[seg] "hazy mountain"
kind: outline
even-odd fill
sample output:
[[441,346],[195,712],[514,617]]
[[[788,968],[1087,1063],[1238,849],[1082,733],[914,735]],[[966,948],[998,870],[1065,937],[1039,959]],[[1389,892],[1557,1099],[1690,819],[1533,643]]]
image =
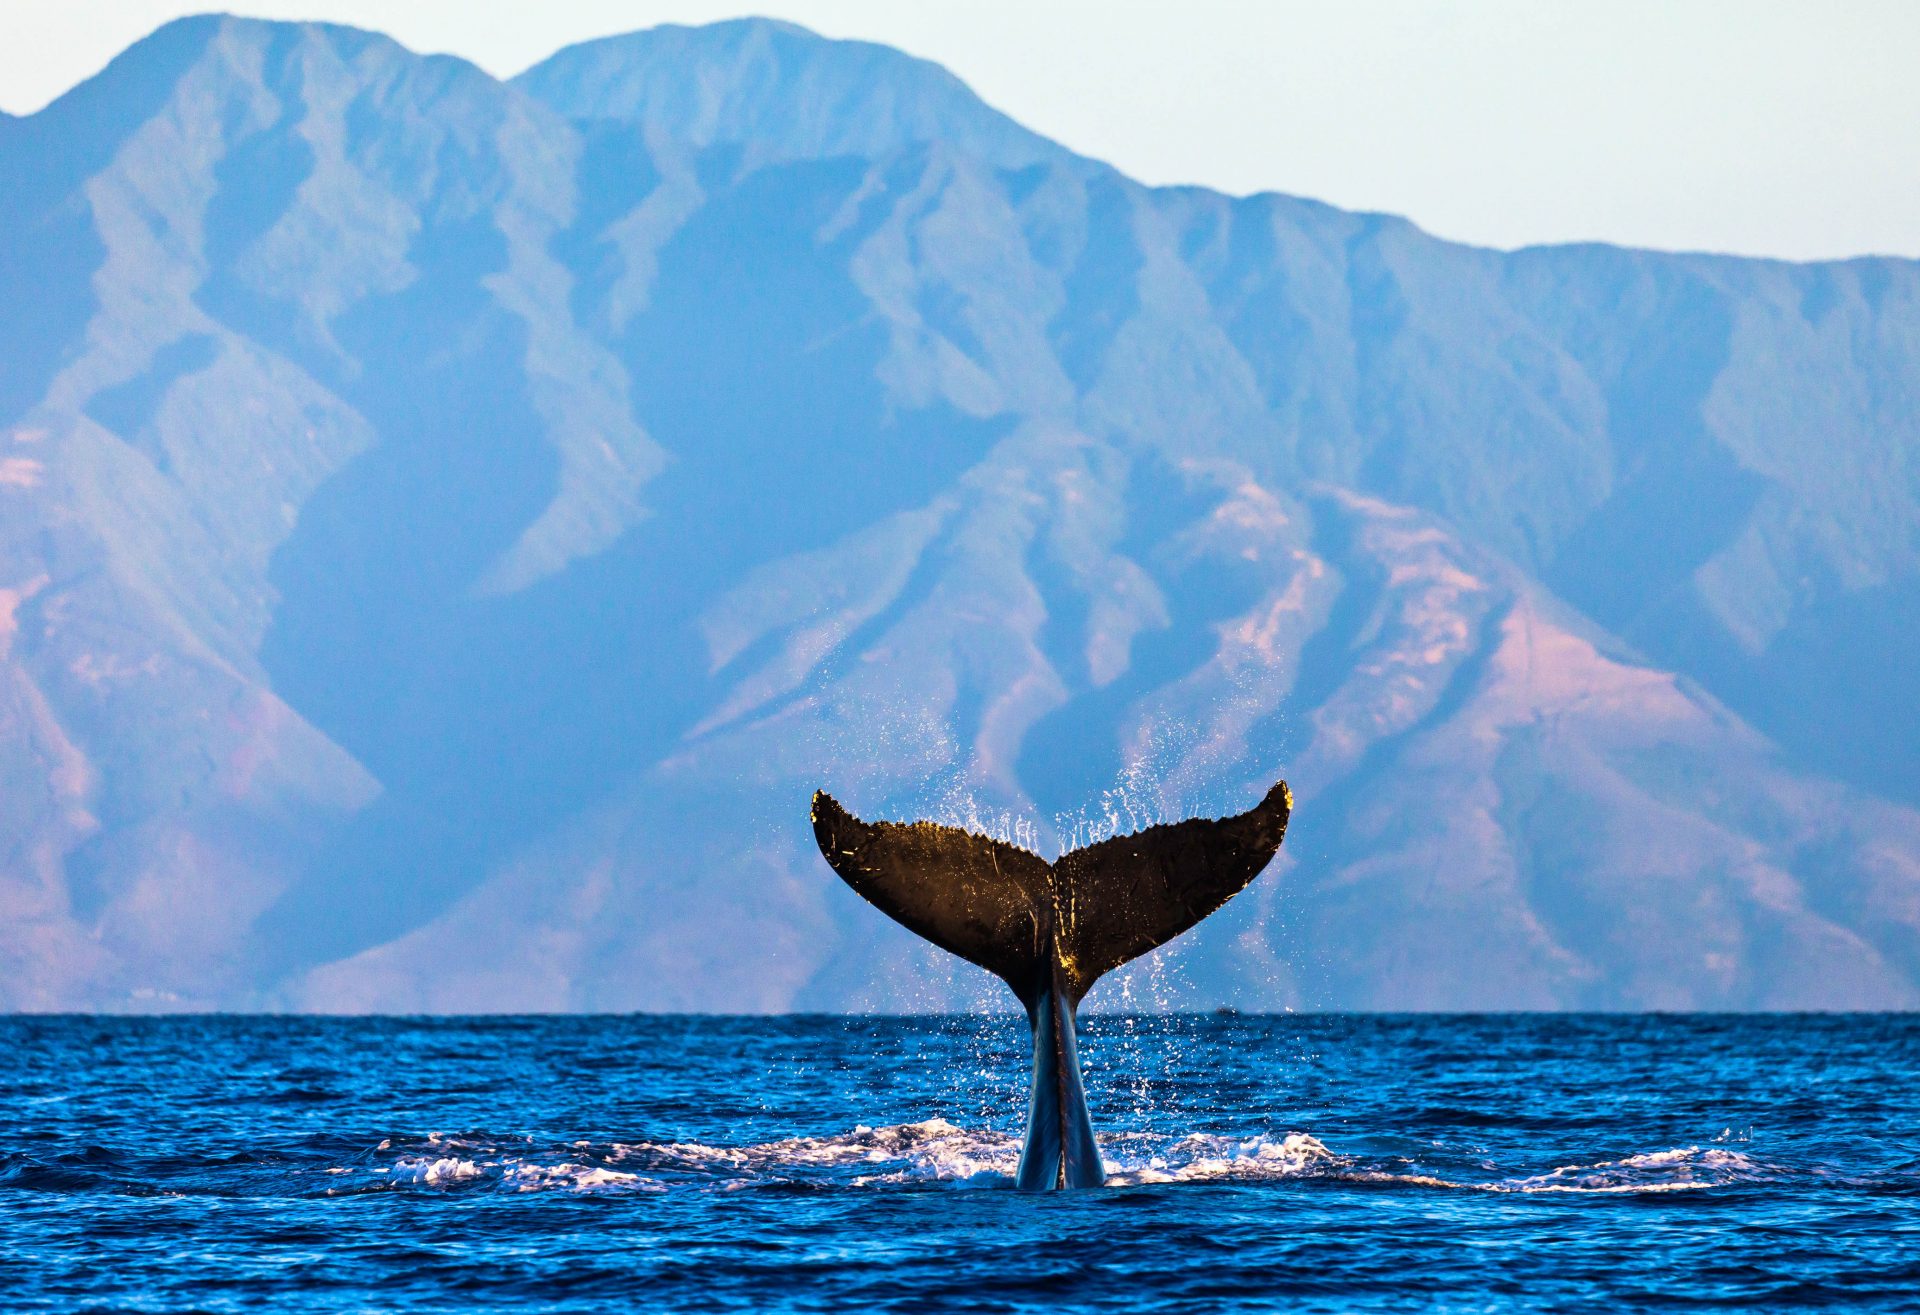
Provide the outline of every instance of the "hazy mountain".
[[760,21],[655,30],[571,48],[512,82],[351,29],[204,17],[168,25],[48,109],[0,127],[0,1003],[25,1008],[922,1008],[995,999],[990,986],[860,905],[812,854],[805,803],[820,784],[869,817],[928,813],[1017,833],[1042,849],[1181,812],[1239,809],[1284,773],[1301,804],[1283,860],[1249,894],[1095,1003],[1392,1007],[1822,1007],[1920,1004],[1920,708],[1906,671],[1920,625],[1920,263],[1882,259],[1811,265],[1575,247],[1492,253],[1299,199],[1146,188],[1025,131],[922,60]]

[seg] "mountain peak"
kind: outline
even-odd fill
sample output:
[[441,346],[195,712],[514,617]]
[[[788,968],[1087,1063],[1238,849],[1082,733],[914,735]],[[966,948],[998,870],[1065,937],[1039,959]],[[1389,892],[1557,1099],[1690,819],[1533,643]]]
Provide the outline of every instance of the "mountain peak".
[[[269,80],[286,65],[285,53],[316,42],[332,51],[344,63],[367,60],[370,52],[381,58],[400,60],[419,58],[385,34],[341,24],[262,19],[219,13],[206,13],[179,17],[163,24],[122,51],[100,73],[74,87],[25,121],[38,123],[39,130],[59,134],[70,144],[76,136],[96,147],[111,143],[158,112],[192,70],[212,64],[224,66],[221,77],[247,83]],[[465,65],[449,56],[425,57]]]
[[571,118],[643,122],[697,146],[749,142],[762,158],[791,159],[882,155],[916,143],[941,140],[1003,167],[1017,167],[1060,156],[1063,149],[982,102],[961,80],[940,65],[876,43],[824,37],[794,23],[748,17],[700,26],[670,24],[569,46],[513,79],[516,86]]

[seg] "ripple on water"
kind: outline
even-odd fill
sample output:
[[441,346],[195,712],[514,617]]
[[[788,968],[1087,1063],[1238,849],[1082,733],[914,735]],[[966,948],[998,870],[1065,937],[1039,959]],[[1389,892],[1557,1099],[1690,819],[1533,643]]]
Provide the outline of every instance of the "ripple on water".
[[1109,1189],[1031,1197],[1013,1191],[1029,1057],[1022,1019],[998,1015],[962,1018],[0,1019],[0,1310],[161,1309],[426,1312],[461,1306],[569,1311],[627,1305],[716,1310],[815,1309],[1594,1309],[1683,1304],[1792,1309],[1827,1301],[1899,1309],[1920,1285],[1912,1208],[1920,1190],[1920,1018],[1089,1016],[1081,1039]]

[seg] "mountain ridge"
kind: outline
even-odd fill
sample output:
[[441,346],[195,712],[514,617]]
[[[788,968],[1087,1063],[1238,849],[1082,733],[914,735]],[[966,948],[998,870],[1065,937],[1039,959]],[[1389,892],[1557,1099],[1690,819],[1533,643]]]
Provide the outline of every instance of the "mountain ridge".
[[[1065,148],[1031,132],[988,105],[946,68],[878,43],[822,37],[799,24],[765,19],[736,19],[698,26],[671,24],[571,44],[507,81],[571,118],[633,122],[702,148],[724,142],[745,143],[768,159],[884,154],[918,142],[940,140],[1000,165],[1015,167],[1066,154]],[[795,100],[806,102],[814,112],[797,120],[790,111]],[[668,78],[653,75],[660,65],[673,66]]]
[[[1904,1007],[1920,996],[1920,839],[1899,663],[1919,614],[1919,264],[1889,260],[1798,265],[1579,246],[1490,252],[1302,199],[1146,188],[1014,126],[937,65],[752,21],[574,46],[510,82],[356,29],[205,17],[167,26],[40,115],[0,125],[14,271],[36,294],[0,317],[13,352],[0,368],[0,772],[12,784],[0,878],[0,1001],[13,1008],[933,1008],[979,1000],[974,985],[851,900],[802,844],[805,795],[826,784],[861,811],[1026,829],[1042,845],[1189,811],[1229,812],[1284,773],[1302,802],[1287,855],[1244,898],[1111,990],[1136,1003],[1257,1007]],[[629,108],[575,119],[531,88]]]

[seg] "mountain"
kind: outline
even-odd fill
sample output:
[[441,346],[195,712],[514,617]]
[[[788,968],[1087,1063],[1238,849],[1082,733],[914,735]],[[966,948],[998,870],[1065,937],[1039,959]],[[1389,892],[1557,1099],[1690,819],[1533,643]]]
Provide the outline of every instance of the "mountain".
[[1300,804],[1282,860],[1218,917],[1094,994],[1095,1007],[1886,1008],[1920,1004],[1920,720],[1905,672],[1920,620],[1920,263],[1888,259],[1808,265],[1584,246],[1489,252],[1297,198],[1147,188],[1022,129],[925,61],[760,20],[644,32],[568,49],[511,82],[350,28],[203,17],[167,25],[48,109],[0,126],[0,1007],[23,1009],[936,1009],[996,1002],[990,984],[873,914],[812,853],[805,801],[822,784],[867,817],[932,814],[1054,849],[1179,814],[1240,809],[1284,773]]

